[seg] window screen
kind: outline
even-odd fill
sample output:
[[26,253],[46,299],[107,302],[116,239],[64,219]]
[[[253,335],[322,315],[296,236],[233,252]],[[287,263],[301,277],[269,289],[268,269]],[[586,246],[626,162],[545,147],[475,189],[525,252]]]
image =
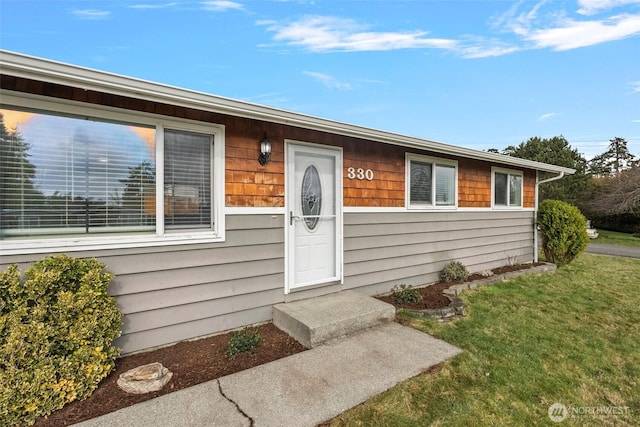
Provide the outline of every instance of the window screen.
[[211,181],[212,139],[210,135],[171,130],[165,130],[164,141],[164,199],[165,229],[199,229],[212,227],[211,192]]
[[436,165],[436,205],[449,206],[455,205],[455,174],[456,168],[451,166]]
[[522,206],[522,176],[518,175],[510,175],[509,196],[509,204],[512,206]]

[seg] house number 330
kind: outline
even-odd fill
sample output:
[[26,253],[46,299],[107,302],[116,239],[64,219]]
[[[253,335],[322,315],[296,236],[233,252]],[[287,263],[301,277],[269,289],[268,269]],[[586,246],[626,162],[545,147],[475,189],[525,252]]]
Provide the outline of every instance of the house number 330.
[[368,180],[370,181],[374,179],[374,174],[373,170],[369,169],[358,168],[349,167],[347,170],[347,175],[348,179]]

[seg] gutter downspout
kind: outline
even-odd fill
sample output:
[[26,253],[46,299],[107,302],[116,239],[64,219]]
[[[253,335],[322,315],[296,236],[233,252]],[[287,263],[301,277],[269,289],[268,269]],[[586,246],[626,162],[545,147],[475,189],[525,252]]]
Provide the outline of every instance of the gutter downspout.
[[538,179],[538,170],[536,170],[535,198],[534,205],[534,262],[538,263],[538,241],[539,241],[537,224],[536,222],[538,209],[539,199],[539,185],[545,183],[553,181],[558,180],[564,177],[565,172],[560,172],[559,175],[540,181]]

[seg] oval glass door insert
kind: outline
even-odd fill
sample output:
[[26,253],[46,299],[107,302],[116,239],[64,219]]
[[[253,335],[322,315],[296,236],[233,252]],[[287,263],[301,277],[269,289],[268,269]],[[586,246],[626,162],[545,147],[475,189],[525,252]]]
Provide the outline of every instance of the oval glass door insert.
[[314,230],[319,222],[319,216],[321,211],[322,197],[322,191],[320,177],[317,168],[313,165],[309,165],[305,171],[302,180],[301,197],[302,213],[304,217],[305,226],[310,230]]

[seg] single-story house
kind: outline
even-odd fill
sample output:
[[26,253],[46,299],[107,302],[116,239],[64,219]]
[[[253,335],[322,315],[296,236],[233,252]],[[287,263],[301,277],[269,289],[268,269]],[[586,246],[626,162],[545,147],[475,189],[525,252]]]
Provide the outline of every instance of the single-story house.
[[351,289],[370,295],[389,292],[395,284],[420,285],[437,281],[439,271],[451,260],[461,261],[471,272],[537,259],[535,221],[539,175],[556,179],[575,170],[334,121],[0,50],[1,115],[0,269],[16,262],[23,268],[47,255],[59,253],[99,259],[116,275],[110,290],[124,314],[123,334],[117,343],[128,353],[270,320],[273,305]]

